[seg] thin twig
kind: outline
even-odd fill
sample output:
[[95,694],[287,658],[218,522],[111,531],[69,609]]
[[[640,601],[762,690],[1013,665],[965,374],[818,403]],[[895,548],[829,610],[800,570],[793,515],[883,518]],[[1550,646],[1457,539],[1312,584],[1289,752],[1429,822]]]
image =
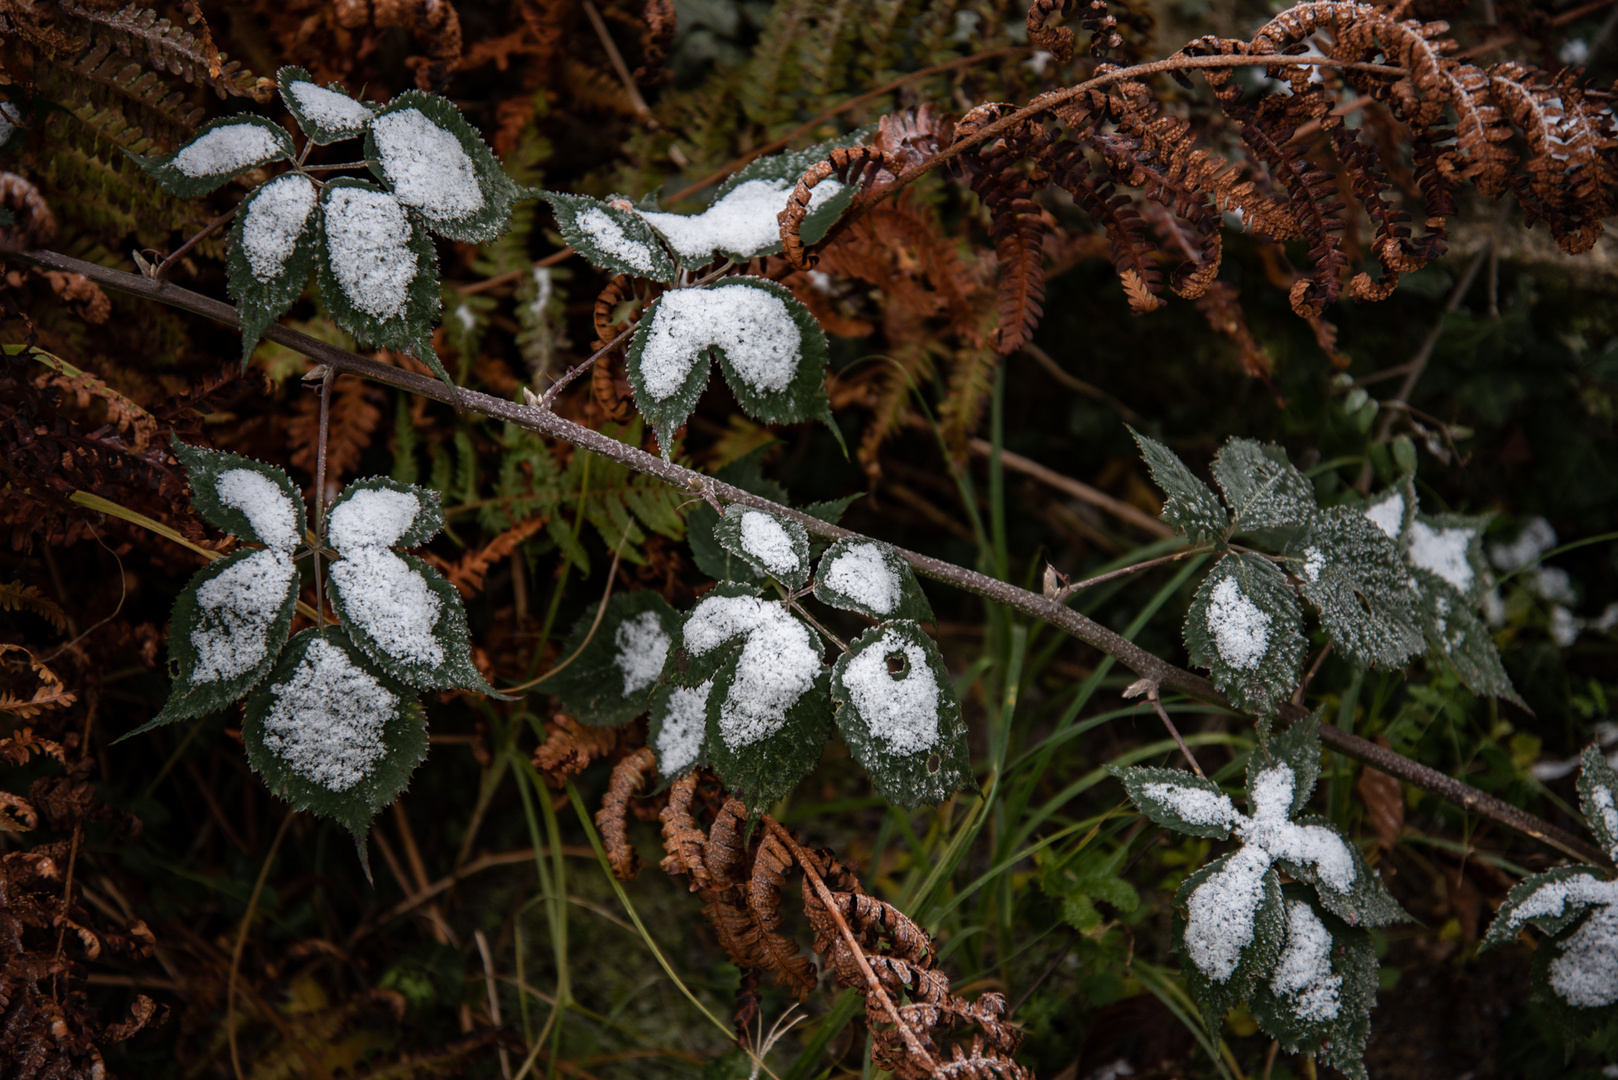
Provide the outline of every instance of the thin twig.
[[[484,967],[488,1008],[492,1024],[497,1028],[502,1025],[496,974],[491,951],[486,936],[481,928],[476,928],[473,933]],[[511,1074],[510,1062],[507,1050],[502,1046],[497,1049],[503,1079],[510,1080]]]
[[768,815],[763,815],[763,822],[790,850],[806,878],[813,886],[824,908],[837,927],[857,966],[868,982],[869,990],[895,1025],[913,1063],[924,1068],[927,1074],[937,1072],[938,1064],[922,1045],[909,1025],[901,1018],[893,1001],[871,968],[862,948],[839,911],[834,897],[816,869],[810,856],[797,842],[790,832]]
[[597,612],[589,630],[578,648],[566,658],[543,674],[524,683],[502,689],[503,694],[528,690],[563,670],[570,664],[588,647],[603,619],[607,605],[612,593],[623,546],[628,534],[627,528],[614,554],[613,561],[609,569],[608,578]]
[[1147,696],[1163,724],[1194,772],[1199,778],[1205,775],[1190,749],[1182,737],[1161,703],[1157,685],[1151,685],[1147,692]]
[[177,250],[163,259],[152,271],[152,278],[159,280],[165,280],[170,272],[170,268],[201,241],[221,226],[229,222],[236,215],[238,207],[230,210],[219,216],[190,238]]
[[797,602],[796,597],[788,597],[788,606],[812,625],[816,630],[833,643],[844,653],[849,652],[849,647],[844,641],[828,630]]
[[[393,367],[324,342],[277,323],[266,329],[265,337],[341,370],[560,440],[687,491],[702,491],[718,500],[739,503],[797,522],[813,535],[828,539],[863,538],[854,532],[716,480],[543,410],[466,389],[450,390],[440,380]],[[1208,680],[1164,660],[1086,616],[1051,599],[944,560],[894,548],[918,573],[1047,623],[1091,645],[1160,685],[1209,703],[1229,707],[1229,702]],[[1612,859],[1587,841],[1487,793],[1333,725],[1319,729],[1325,746],[1535,839],[1580,861],[1611,867]],[[234,328],[241,326],[236,311],[228,305],[166,282],[152,281],[132,272],[113,270],[50,251],[5,251],[16,261],[83,274],[108,289],[168,304]],[[1287,703],[1277,711],[1283,725],[1306,718],[1307,711]]]
[[316,630],[324,626],[324,602],[321,589],[321,550],[324,546],[324,510],[330,399],[331,391],[336,375],[336,368],[326,364],[321,384],[317,448],[315,496],[315,516],[316,550],[311,554],[315,588]]
[[650,111],[635,82],[633,77],[594,3],[589,0],[583,0],[583,8],[606,52],[610,62],[618,75],[637,117],[643,121],[650,120]]
[[1104,582],[1139,572],[1160,565],[1212,550],[1208,544],[1186,549],[1176,553],[1142,562],[1064,586],[1051,597],[1058,602],[1064,602],[1076,593]]
[[1302,707],[1308,687],[1331,651],[1332,644],[1328,641],[1321,649],[1313,661],[1293,695],[1292,702],[1295,706]]
[[[1001,448],[1000,459],[1003,467],[1028,476],[1108,512],[1146,532],[1161,538],[1168,538],[1177,535],[1174,529],[1141,509],[1114,497],[1094,487],[1055,471],[1019,454]],[[973,453],[987,458],[992,450],[988,441],[974,437],[967,442]]]
[[[568,371],[540,396],[536,402],[528,402],[536,407],[548,410],[556,397],[563,389],[603,357],[607,355],[634,332],[637,324],[632,324],[595,352],[587,359]],[[525,392],[525,399],[530,395]]]
[[238,1080],[245,1080],[239,1055],[234,1012],[234,1004],[241,957],[256,910],[256,906],[282,841],[295,815],[296,810],[288,810],[276,833],[249,898],[232,952],[227,979],[227,1005],[225,1023],[234,1074]]

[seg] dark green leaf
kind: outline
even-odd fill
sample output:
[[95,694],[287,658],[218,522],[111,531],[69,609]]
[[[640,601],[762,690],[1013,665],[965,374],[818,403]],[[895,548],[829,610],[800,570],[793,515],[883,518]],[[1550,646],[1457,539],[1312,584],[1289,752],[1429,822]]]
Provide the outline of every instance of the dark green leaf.
[[814,596],[823,603],[878,619],[894,618],[928,622],[937,621],[909,563],[898,555],[892,546],[882,542],[855,538],[844,538],[833,543],[822,556],[817,567]]
[[1599,747],[1592,745],[1584,750],[1581,756],[1581,770],[1578,782],[1581,807],[1596,843],[1618,862],[1618,777],[1603,755]]
[[[687,516],[686,533],[697,568],[709,577],[720,580],[759,582],[763,580],[745,561],[733,555],[713,537],[720,515],[704,502],[693,507]],[[721,468],[714,475],[714,479],[783,505],[790,505],[785,488],[762,474],[762,460],[766,447],[759,447]]]
[[1605,872],[1589,864],[1559,867],[1524,879],[1511,889],[1479,943],[1479,952],[1515,939],[1530,921],[1543,933],[1555,935],[1572,926],[1588,907],[1600,904],[1611,905],[1618,896],[1613,882],[1604,880]]
[[545,192],[540,197],[549,202],[554,211],[559,229],[567,243],[597,267],[614,273],[671,283],[677,275],[677,269],[660,242],[658,235],[638,212],[619,208],[607,202],[580,195]]
[[385,476],[373,476],[350,482],[327,510],[327,542],[342,555],[351,547],[417,547],[425,544],[445,528],[441,493],[433,489],[401,482]]
[[273,794],[292,803],[294,808],[337,820],[354,834],[364,852],[364,839],[373,816],[403,792],[413,771],[427,757],[428,739],[424,717],[412,691],[375,669],[337,627],[302,631],[289,643],[270,681],[248,699],[241,732],[248,759]]
[[1534,997],[1549,1006],[1565,1038],[1571,1040],[1603,1029],[1618,1019],[1618,979],[1613,978],[1613,957],[1618,950],[1618,905],[1609,899],[1608,903],[1578,912],[1548,941],[1541,941],[1535,949],[1530,974]]
[[1292,771],[1292,798],[1283,816],[1289,818],[1302,810],[1308,803],[1318,780],[1321,764],[1321,747],[1318,731],[1323,707],[1302,720],[1295,722],[1284,732],[1270,739],[1267,744],[1257,749],[1248,762],[1248,797],[1250,806],[1254,799],[1253,781],[1271,766],[1282,765]]
[[365,152],[373,173],[386,182],[399,202],[419,212],[431,230],[451,240],[480,245],[496,239],[509,228],[512,205],[525,191],[510,179],[483,140],[449,100],[420,90],[403,92],[378,111],[366,131]]
[[314,184],[305,177],[290,172],[258,188],[241,203],[232,231],[228,263],[227,290],[235,301],[242,324],[242,361],[244,368],[264,332],[300,298],[311,272],[319,217],[317,210],[318,195]]
[[1526,708],[1502,664],[1491,633],[1472,609],[1471,602],[1446,581],[1424,569],[1417,568],[1413,572],[1419,584],[1419,616],[1430,656],[1440,657],[1454,668],[1463,683],[1474,692],[1503,698]]
[[299,576],[290,554],[274,549],[243,549],[200,570],[175,600],[168,638],[170,668],[174,681],[169,699],[156,717],[130,734],[220,710],[250,691],[271,671],[287,639],[298,596]]
[[203,520],[243,540],[260,543],[290,555],[304,540],[305,507],[299,490],[281,468],[233,453],[188,446],[175,437],[170,442],[191,483],[193,505]]
[[694,686],[684,686],[675,681],[660,684],[652,695],[647,742],[656,752],[660,775],[669,782],[707,763],[706,743],[708,700],[713,688],[712,678],[699,681]]
[[1336,506],[1318,514],[1288,547],[1301,594],[1319,611],[1321,622],[1337,651],[1351,662],[1361,666],[1398,667],[1425,648],[1415,608],[1418,598],[1415,580],[1386,534],[1357,509]]
[[1155,823],[1182,833],[1213,839],[1227,839],[1233,826],[1242,820],[1242,816],[1215,782],[1180,770],[1140,767],[1119,767],[1108,764],[1105,769],[1122,783],[1138,810]]
[[210,121],[199,128],[195,137],[174,153],[149,157],[130,155],[143,170],[155,179],[166,193],[183,198],[192,198],[208,194],[242,173],[277,160],[290,160],[293,156],[292,138],[280,125],[257,115],[240,114]]
[[1166,495],[1161,516],[1164,522],[1184,533],[1194,543],[1222,543],[1229,526],[1225,511],[1212,490],[1192,473],[1176,455],[1164,445],[1130,428],[1155,481]]
[[729,552],[746,563],[756,576],[766,574],[791,590],[801,587],[808,578],[810,570],[809,534],[797,522],[735,502],[726,507],[723,517],[716,523],[713,533],[715,540]]
[[[1276,846],[1276,864],[1294,878],[1313,885],[1320,901],[1326,908],[1353,926],[1377,927],[1410,921],[1410,917],[1389,893],[1379,874],[1367,865],[1357,846],[1347,840],[1328,819],[1312,815],[1299,818],[1296,825],[1311,836],[1301,853],[1297,848]],[[1352,867],[1348,887],[1340,888],[1326,870],[1327,866],[1341,859],[1344,851]],[[1298,855],[1302,853],[1317,853],[1324,856],[1316,861],[1303,857],[1287,858],[1288,854]],[[1336,839],[1336,845],[1325,839],[1328,833]]]
[[1187,878],[1176,893],[1173,932],[1176,947],[1186,961],[1183,967],[1187,987],[1200,1007],[1210,1031],[1217,1032],[1227,1011],[1250,997],[1257,982],[1272,970],[1280,951],[1285,926],[1279,877],[1266,861],[1253,859],[1247,848],[1215,860]]
[[934,643],[913,620],[895,620],[878,624],[854,640],[832,668],[831,695],[837,707],[836,718],[841,734],[884,798],[905,808],[942,801],[959,790],[976,791],[965,725],[949,674]]
[[1229,439],[1214,458],[1212,471],[1224,494],[1232,513],[1234,532],[1249,533],[1259,530],[1300,526],[1310,521],[1318,509],[1312,485],[1290,462],[1284,450],[1272,444],[1267,445],[1244,439]]
[[1184,638],[1192,663],[1209,669],[1213,683],[1240,709],[1269,717],[1290,694],[1299,678],[1307,643],[1302,633],[1302,610],[1285,576],[1270,561],[1255,553],[1226,554],[1204,581],[1192,600],[1184,626]]
[[1492,582],[1482,549],[1481,536],[1488,522],[1488,517],[1472,517],[1452,514],[1436,515],[1417,514],[1409,527],[1405,556],[1408,563],[1441,579],[1465,597],[1468,604],[1475,604]]
[[577,620],[559,655],[572,660],[550,680],[544,689],[560,698],[564,708],[582,723],[609,728],[629,721],[647,711],[650,694],[664,668],[672,642],[680,627],[681,617],[657,592],[647,590],[611,596],[598,624],[593,608]]
[[432,328],[440,307],[436,251],[420,219],[390,194],[358,179],[340,178],[328,182],[321,196],[322,217],[316,263],[321,299],[335,322],[362,343],[407,351],[426,364],[447,385],[454,387],[431,345]]
[[338,84],[333,83],[328,87],[320,87],[306,69],[288,66],[277,71],[277,82],[282,99],[305,135],[317,145],[325,145],[363,135],[374,114],[374,107],[355,100]]

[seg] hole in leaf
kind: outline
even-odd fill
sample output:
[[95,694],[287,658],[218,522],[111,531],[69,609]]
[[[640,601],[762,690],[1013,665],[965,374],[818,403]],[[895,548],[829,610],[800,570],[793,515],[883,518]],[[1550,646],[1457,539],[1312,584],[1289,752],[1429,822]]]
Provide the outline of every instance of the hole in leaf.
[[929,757],[927,764],[928,773],[937,773],[941,766],[941,760],[938,754],[934,754]]
[[908,657],[902,652],[896,651],[886,655],[886,665],[889,674],[897,680],[901,680],[908,675],[909,667]]

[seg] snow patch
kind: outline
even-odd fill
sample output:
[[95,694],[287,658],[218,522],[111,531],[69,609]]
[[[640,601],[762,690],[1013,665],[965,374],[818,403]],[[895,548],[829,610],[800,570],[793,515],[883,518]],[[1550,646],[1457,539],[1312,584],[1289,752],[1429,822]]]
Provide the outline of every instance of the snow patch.
[[393,195],[363,188],[348,186],[328,189],[324,217],[324,229],[331,269],[344,295],[357,310],[382,320],[402,315],[409,299],[409,290],[418,273],[417,254],[409,247],[413,231],[402,205]]
[[433,633],[444,601],[430,589],[424,577],[386,547],[360,546],[344,551],[344,557],[331,564],[329,572],[333,583],[341,595],[344,611],[350,620],[369,635],[383,652],[399,661],[435,667],[443,663],[445,650]]
[[327,539],[340,554],[364,547],[392,547],[408,532],[421,508],[416,494],[385,488],[364,488],[354,492],[329,514]]
[[616,654],[613,662],[623,674],[623,697],[627,699],[643,691],[655,683],[663,668],[671,643],[670,635],[665,631],[655,612],[647,611],[620,624],[615,634]]
[[[1618,806],[1615,806],[1614,793],[1612,789],[1598,783],[1591,783],[1591,801],[1600,817],[1607,836],[1618,837]],[[1615,844],[1610,853],[1618,861],[1618,843]]]
[[1325,557],[1323,551],[1317,547],[1311,547],[1305,550],[1305,563],[1303,567],[1303,575],[1309,582],[1317,582],[1325,564]]
[[1491,546],[1489,554],[1492,563],[1499,569],[1505,571],[1513,570],[1526,565],[1544,553],[1557,546],[1557,535],[1554,529],[1544,517],[1536,517],[1529,521],[1515,540],[1509,544],[1496,544]]
[[756,511],[745,511],[742,515],[739,528],[741,545],[745,553],[755,560],[774,576],[779,577],[800,570],[801,561],[785,528],[771,515]]
[[1288,999],[1293,1012],[1298,1018],[1308,1022],[1323,1023],[1336,1019],[1341,1007],[1339,992],[1343,977],[1333,974],[1331,964],[1333,944],[1329,930],[1306,902],[1291,900],[1286,903],[1286,933],[1285,944],[1270,984],[1273,993]]
[[836,558],[824,573],[824,580],[827,587],[880,615],[886,615],[898,606],[902,587],[899,575],[890,566],[882,548],[872,542],[849,547]]
[[332,791],[343,792],[366,778],[386,751],[383,736],[387,722],[397,713],[401,701],[375,677],[354,664],[340,646],[318,639],[312,642],[289,681],[270,690],[275,698],[264,719],[264,744],[296,773]]
[[193,686],[233,678],[247,673],[263,661],[268,651],[268,633],[295,580],[296,568],[288,552],[272,549],[257,552],[231,566],[198,588],[196,599],[201,616],[190,634],[190,642],[197,656],[191,679]]
[[[939,742],[939,711],[940,689],[925,650],[891,630],[850,659],[843,671],[842,682],[857,713],[889,754],[910,755],[934,747]],[[889,654],[903,655],[906,669],[901,676],[890,672],[887,661]]]
[[1413,566],[1430,571],[1446,581],[1464,594],[1469,590],[1474,578],[1474,571],[1468,559],[1468,549],[1475,534],[1474,530],[1463,528],[1451,528],[1435,529],[1417,520],[1411,526],[1411,541],[1406,557]]
[[249,203],[243,226],[242,243],[249,268],[258,282],[269,283],[282,275],[284,266],[293,253],[317,201],[316,188],[306,177],[288,173],[261,187]]
[[1227,796],[1195,787],[1161,782],[1143,784],[1142,791],[1145,796],[1165,806],[1184,822],[1197,826],[1218,826],[1229,829],[1241,816]]
[[745,383],[757,393],[777,392],[787,388],[796,372],[801,353],[802,333],[782,299],[762,289],[741,284],[704,289],[682,289],[665,294],[659,302],[640,359],[640,373],[647,392],[656,402],[666,400],[679,390],[705,349],[719,347]]
[[1365,516],[1392,539],[1397,540],[1403,526],[1405,503],[1403,496],[1399,491],[1393,491],[1380,501],[1368,507],[1365,511]]
[[1209,630],[1214,635],[1219,653],[1226,663],[1239,670],[1251,670],[1260,666],[1268,646],[1271,617],[1256,606],[1240,590],[1235,579],[1226,577],[1214,587],[1206,618]]
[[699,603],[688,618],[684,630],[685,645],[696,657],[737,636],[746,637],[727,696],[720,709],[719,728],[726,745],[735,751],[775,734],[786,722],[786,713],[812,686],[821,669],[821,656],[807,628],[787,613],[782,605],[749,597],[710,596]]
[[289,90],[303,116],[309,121],[333,133],[340,132],[359,133],[372,118],[372,110],[343,93],[320,86],[312,82],[299,80],[290,83]]
[[294,503],[276,483],[257,471],[245,468],[235,468],[222,473],[215,483],[216,492],[222,504],[243,512],[260,542],[278,551],[290,553],[298,546],[300,536]]
[[1618,907],[1608,905],[1596,909],[1578,930],[1561,944],[1562,954],[1549,965],[1549,984],[1569,1004],[1583,1008],[1599,1008],[1618,1002]]
[[485,202],[472,160],[455,135],[436,124],[419,110],[411,108],[389,113],[372,121],[371,129],[378,153],[380,166],[399,201],[441,219],[463,218],[482,210]]
[[245,122],[223,125],[207,132],[182,149],[172,161],[172,165],[185,175],[194,178],[212,177],[239,172],[272,159],[283,153],[284,147],[271,130],[256,123]]
[[[780,237],[779,214],[786,208],[794,183],[784,180],[753,179],[739,185],[700,214],[688,216],[669,213],[650,212],[641,214],[669,243],[676,252],[686,259],[705,259],[718,249],[748,256],[778,242]],[[841,191],[843,184],[827,179],[811,190],[809,207],[812,211]]]
[[696,761],[701,751],[705,735],[707,701],[713,686],[713,680],[708,680],[693,688],[676,688],[671,692],[656,743],[660,771],[667,777],[685,769]]
[[646,244],[628,237],[619,222],[597,207],[590,207],[576,216],[575,223],[588,234],[592,243],[601,250],[618,258],[634,269],[649,276],[656,273],[655,257],[651,248]]
[[1553,640],[1561,648],[1571,647],[1583,631],[1584,621],[1562,604],[1556,604],[1551,607],[1548,630]]

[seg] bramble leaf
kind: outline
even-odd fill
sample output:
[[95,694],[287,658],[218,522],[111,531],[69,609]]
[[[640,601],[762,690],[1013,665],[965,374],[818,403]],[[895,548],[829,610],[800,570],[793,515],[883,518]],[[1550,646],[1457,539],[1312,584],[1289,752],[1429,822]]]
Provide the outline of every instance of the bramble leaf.
[[1464,684],[1476,693],[1499,697],[1525,707],[1502,664],[1491,633],[1473,610],[1470,602],[1448,582],[1424,569],[1412,570],[1419,585],[1418,613],[1430,657],[1440,657],[1452,666]]
[[1250,846],[1214,860],[1187,878],[1176,892],[1173,936],[1176,948],[1186,959],[1183,970],[1188,988],[1202,1010],[1210,1031],[1217,1031],[1227,1011],[1251,997],[1257,982],[1272,971],[1281,949],[1285,920],[1279,877],[1266,860],[1256,858]]
[[1229,837],[1232,827],[1243,818],[1228,796],[1212,781],[1181,770],[1144,767],[1122,767],[1107,765],[1106,770],[1121,782],[1138,810],[1155,823],[1185,834],[1212,839],[1223,839]]
[[192,505],[205,521],[236,537],[290,554],[302,543],[306,510],[299,489],[281,468],[230,452],[190,446],[173,437],[170,444],[181,465],[186,469],[192,492]]
[[745,561],[756,574],[766,574],[791,590],[801,587],[808,578],[810,570],[810,551],[808,534],[799,523],[738,503],[726,506],[724,515],[715,525],[713,534],[716,541],[732,554]]
[[227,290],[235,302],[242,325],[242,361],[244,369],[264,332],[300,298],[313,267],[318,220],[316,187],[308,178],[289,172],[259,187],[242,202],[232,231],[228,263]]
[[582,723],[606,728],[625,723],[646,712],[652,689],[657,684],[682,618],[656,591],[644,590],[611,596],[597,626],[593,609],[580,617],[561,649],[560,656],[574,658],[549,681],[545,689],[559,698],[564,708]]
[[657,234],[640,214],[587,196],[545,192],[539,196],[552,205],[559,229],[567,243],[594,265],[609,272],[647,278],[666,283],[674,281],[678,271],[660,242]]
[[184,198],[206,195],[242,173],[277,160],[291,160],[294,152],[290,135],[279,124],[249,113],[214,119],[199,128],[195,137],[174,153],[148,157],[130,154],[140,168],[155,179],[167,194]]
[[1290,462],[1284,450],[1273,444],[1260,444],[1251,440],[1234,438],[1227,441],[1215,457],[1211,470],[1231,509],[1234,532],[1249,533],[1264,529],[1294,527],[1306,524],[1318,511],[1313,486]]
[[1153,479],[1166,495],[1161,516],[1164,522],[1184,533],[1192,543],[1222,543],[1230,526],[1225,512],[1214,492],[1191,472],[1177,456],[1163,444],[1129,428],[1152,474]]
[[1404,554],[1409,564],[1442,580],[1463,596],[1468,605],[1475,604],[1492,582],[1482,549],[1481,537],[1489,518],[1451,514],[1435,515],[1416,514],[1410,524]]
[[1238,708],[1265,716],[1272,715],[1279,703],[1286,699],[1298,681],[1307,644],[1302,632],[1302,610],[1285,577],[1268,559],[1254,553],[1226,554],[1204,581],[1193,598],[1184,625],[1184,637],[1192,664],[1210,669],[1212,681]]
[[1592,834],[1601,848],[1618,862],[1618,777],[1597,746],[1589,746],[1581,754],[1581,770],[1578,782],[1581,807]]
[[855,538],[836,540],[822,555],[817,568],[814,592],[816,599],[831,606],[860,613],[876,619],[905,619],[933,623],[936,618],[910,564],[898,555],[891,546],[882,542]]
[[913,620],[892,620],[871,628],[854,640],[832,668],[831,695],[836,705],[836,720],[843,737],[884,798],[905,808],[940,802],[956,792],[978,790],[966,741],[967,731],[948,671],[934,643]]
[[1417,621],[1415,580],[1399,556],[1392,540],[1360,511],[1344,507],[1333,507],[1316,515],[1286,551],[1293,560],[1301,594],[1318,610],[1323,626],[1336,649],[1350,662],[1363,666],[1396,667],[1424,650],[1424,641]]
[[277,82],[281,97],[305,136],[319,146],[361,136],[374,115],[374,108],[349,96],[336,82],[325,88],[316,83],[308,71],[300,67],[284,66],[277,73]]

